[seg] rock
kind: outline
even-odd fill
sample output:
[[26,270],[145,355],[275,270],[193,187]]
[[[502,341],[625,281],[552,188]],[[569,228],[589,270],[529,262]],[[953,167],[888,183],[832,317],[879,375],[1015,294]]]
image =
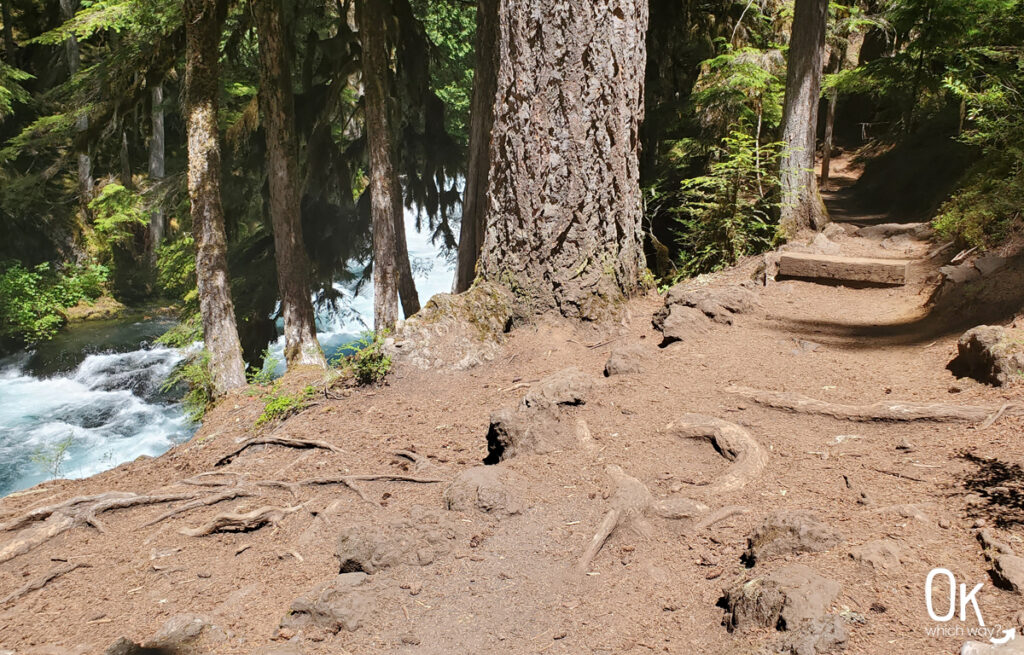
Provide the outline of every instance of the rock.
[[527,408],[538,408],[542,409],[554,407],[560,405],[584,405],[587,397],[593,389],[595,382],[593,377],[580,371],[574,367],[569,367],[550,375],[534,385],[522,400],[522,407]]
[[909,234],[897,234],[883,239],[880,244],[882,248],[889,250],[895,250],[905,252],[911,248],[914,240]]
[[847,236],[847,231],[842,225],[835,223],[830,223],[822,230],[822,234],[828,239],[833,240],[844,238]]
[[844,538],[839,532],[817,520],[811,513],[803,511],[780,511],[769,516],[748,541],[748,547],[744,554],[744,559],[749,565],[792,554],[826,551],[843,542]]
[[979,257],[973,264],[982,276],[988,276],[1005,266],[1009,259],[1005,257],[990,254]]
[[382,569],[401,565],[416,566],[426,566],[450,551],[450,542],[455,536],[451,529],[447,528],[437,513],[414,506],[411,510],[416,519],[397,519],[385,524],[363,523],[344,527],[339,534],[336,555],[340,563],[339,569],[340,573],[362,572],[370,575]]
[[479,511],[497,516],[505,516],[519,514],[523,509],[522,503],[509,488],[507,481],[512,473],[499,466],[478,466],[461,472],[444,491],[443,498],[446,509],[457,511]]
[[543,454],[559,449],[576,447],[579,443],[576,436],[575,424],[563,420],[563,407],[583,405],[596,383],[596,379],[573,368],[568,368],[551,375],[537,383],[516,407],[507,407],[492,412],[487,436],[488,455],[483,463],[494,464],[524,454]]
[[810,250],[816,254],[833,255],[838,255],[840,252],[840,246],[832,241],[824,234],[819,232],[815,236],[810,245]]
[[606,362],[604,369],[604,376],[609,377],[617,375],[642,373],[645,370],[643,365],[645,353],[644,349],[638,345],[632,345],[613,349]]
[[947,367],[958,377],[970,377],[982,382],[1000,386],[1005,384],[1024,373],[1024,330],[1010,329],[997,326],[979,326],[966,331],[958,341],[958,355]]
[[675,305],[669,311],[662,324],[663,340],[662,346],[678,341],[686,341],[695,336],[706,334],[709,329],[709,320],[702,311],[695,308],[682,305]]
[[855,233],[858,236],[871,239],[884,239],[901,235],[906,235],[918,239],[929,239],[933,233],[933,230],[929,224],[919,222],[917,223],[889,223],[867,226],[858,229]]
[[340,574],[333,579],[318,585],[292,602],[289,613],[281,622],[282,627],[294,629],[312,625],[337,633],[342,629],[352,632],[357,630],[362,624],[369,612],[373,597],[369,591],[363,588],[368,578],[367,573],[354,572]]
[[868,565],[877,570],[898,568],[903,563],[903,555],[897,543],[891,540],[876,540],[851,549],[850,556],[854,560]]
[[[122,636],[115,641],[104,651],[104,655],[144,655],[147,651],[142,646],[126,637]],[[4,655],[4,651],[0,651],[0,655]]]
[[169,618],[154,635],[142,643],[143,649],[168,649],[177,653],[181,653],[200,650],[200,641],[205,650],[210,646],[224,642],[227,638],[222,629],[212,624],[203,616],[191,614],[179,614]]
[[949,265],[938,268],[943,277],[943,283],[958,284],[963,284],[980,278],[981,274],[972,266],[968,264],[963,264],[959,265]]
[[[676,306],[695,308],[712,320],[724,324],[733,325],[734,315],[752,312],[759,306],[756,294],[745,286],[735,285],[715,287],[709,286],[699,287],[694,285],[692,281],[686,281],[674,286],[666,293],[664,306],[656,312],[652,320],[653,325],[660,330],[664,329],[666,321]],[[690,324],[693,314],[683,312],[677,320]]]
[[843,645],[848,637],[840,617],[828,615],[828,610],[839,594],[841,588],[837,582],[824,578],[806,566],[794,564],[782,568],[765,576],[749,580],[725,592],[727,612],[726,624],[730,632],[742,632],[754,629],[765,628],[786,632],[782,642],[783,648],[798,655],[811,655],[829,652]]
[[992,565],[992,577],[997,586],[1024,595],[1024,558],[1018,557],[1007,543],[999,541],[990,529],[981,529],[978,534],[985,556]]
[[965,643],[961,649],[961,655],[1024,655],[1024,637],[1018,637],[1005,644],[999,645],[970,641]]

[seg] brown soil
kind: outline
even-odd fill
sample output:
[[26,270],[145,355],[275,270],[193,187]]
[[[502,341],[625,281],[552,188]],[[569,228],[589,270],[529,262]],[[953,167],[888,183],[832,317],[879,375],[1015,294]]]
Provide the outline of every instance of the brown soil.
[[[845,535],[846,543],[828,551],[790,557],[843,585],[832,611],[849,618],[849,654],[956,653],[966,638],[930,636],[924,597],[925,576],[936,566],[949,569],[969,587],[985,582],[979,601],[987,625],[1020,626],[1021,596],[993,587],[974,526],[979,519],[996,526],[1002,539],[1024,551],[1022,418],[1008,415],[983,430],[964,422],[859,423],[771,409],[723,392],[730,385],[794,392],[835,403],[864,404],[893,399],[996,407],[1020,398],[1019,388],[999,389],[952,377],[945,367],[955,354],[957,333],[943,330],[926,308],[938,260],[914,265],[911,284],[897,288],[856,288],[782,280],[759,291],[762,310],[738,317],[736,326],[713,325],[708,335],[663,347],[649,320],[662,301],[654,295],[629,302],[619,323],[597,326],[544,321],[515,330],[495,361],[466,371],[397,369],[386,385],[321,402],[280,424],[252,428],[263,407],[259,396],[242,393],[223,401],[192,440],[155,459],[136,461],[86,480],[50,482],[0,500],[0,522],[71,497],[113,491],[144,493],[196,492],[179,481],[213,470],[246,475],[249,479],[294,481],[352,474],[396,474],[449,480],[486,457],[489,412],[518,401],[538,379],[572,365],[599,377],[611,348],[639,344],[645,372],[602,379],[585,404],[562,411],[588,424],[595,446],[519,456],[501,465],[513,471],[526,511],[502,518],[480,513],[442,511],[443,484],[369,481],[358,486],[378,507],[343,485],[259,488],[257,495],[204,506],[143,528],[175,504],[159,504],[111,511],[99,516],[106,533],[84,524],[0,565],[0,598],[65,563],[86,563],[0,608],[0,648],[18,652],[101,652],[121,635],[142,642],[175,614],[201,613],[228,633],[210,652],[247,655],[283,638],[277,629],[293,599],[337,574],[336,537],[344,526],[443,513],[450,549],[425,567],[395,566],[369,576],[373,608],[362,628],[334,634],[304,629],[295,638],[306,654],[400,652],[433,653],[755,653],[771,634],[731,635],[723,626],[722,589],[787,562],[769,562],[749,571],[741,561],[747,538],[770,511],[805,508]],[[724,462],[706,442],[683,441],[666,427],[685,413],[700,413],[740,424],[769,452],[762,476],[713,503],[750,508],[695,535],[687,522],[650,517],[648,535],[625,527],[614,532],[584,576],[574,570],[609,506],[606,466],[613,463],[646,484],[656,499],[686,494],[722,470]],[[202,525],[220,512],[302,507],[255,531],[192,537],[178,532]],[[907,560],[897,568],[876,571],[850,558],[850,548],[877,539],[895,539]],[[250,448],[219,469],[215,463],[255,434],[324,441],[338,450],[299,450],[272,444]],[[844,252],[903,257],[864,239],[840,238]],[[748,278],[755,265],[751,261],[708,281],[715,285]],[[397,450],[415,451],[433,464],[417,472]],[[916,242],[908,253],[918,259],[934,244]],[[0,532],[0,549],[16,534]],[[799,340],[816,342],[819,349],[800,348]]]

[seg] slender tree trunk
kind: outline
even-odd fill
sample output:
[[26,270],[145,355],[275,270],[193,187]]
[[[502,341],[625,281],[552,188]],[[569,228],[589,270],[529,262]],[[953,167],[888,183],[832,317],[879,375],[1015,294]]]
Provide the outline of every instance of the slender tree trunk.
[[535,310],[557,309],[564,315],[594,320],[607,314],[618,300],[639,290],[643,268],[641,195],[639,186],[638,131],[644,108],[643,88],[646,59],[647,0],[499,0],[497,93],[490,151],[489,202],[480,268],[483,277],[508,285],[530,301]]
[[0,0],[0,19],[3,23],[3,33],[6,62],[12,66],[17,66],[16,55],[16,44],[14,40],[13,33],[12,18],[10,8],[10,4],[11,0]]
[[386,74],[389,64],[389,55],[386,40],[386,14],[381,0],[362,0],[360,5],[359,30],[362,48],[362,65],[365,100],[365,119],[369,150],[370,183],[373,244],[374,317],[375,330],[390,329],[398,319],[398,286],[399,274],[396,262],[396,210],[394,206],[394,170],[392,134],[388,113],[387,101]]
[[273,226],[278,283],[284,323],[285,357],[289,366],[302,365],[327,366],[316,336],[315,317],[311,300],[310,267],[303,240],[301,220],[301,192],[299,185],[294,103],[288,47],[283,22],[282,0],[259,0],[252,5],[255,11],[258,31],[261,87],[259,94],[263,124],[267,143],[271,218]]
[[789,50],[783,120],[783,137],[787,150],[781,162],[782,203],[780,225],[786,234],[793,235],[801,229],[809,228],[820,229],[828,220],[818,189],[816,176],[814,175],[815,141],[822,72],[828,0],[796,0]]
[[[91,160],[86,146],[83,145],[77,157],[79,200],[84,214],[88,214],[88,205],[92,198],[93,182],[91,171]],[[70,77],[76,75],[80,67],[80,49],[77,39],[72,36],[65,41],[66,54]],[[73,18],[78,8],[78,0],[60,0],[62,15],[65,21]],[[88,114],[82,113],[76,120],[76,132],[82,133],[88,130]]]
[[826,116],[821,167],[820,184],[821,189],[827,190],[830,179],[830,171],[831,155],[834,143],[834,128],[838,98],[838,94],[834,90],[830,92],[827,112]]
[[398,273],[398,287],[403,313],[407,318],[419,312],[420,306],[418,294],[412,272],[406,236],[404,206],[402,200],[401,185],[397,174],[397,170],[393,165],[392,170],[393,177],[391,186],[392,192],[391,204],[393,208],[396,248],[396,261]]
[[121,177],[123,185],[129,189],[134,189],[134,184],[130,156],[130,150],[127,133],[127,129],[122,124],[121,135],[121,145],[119,155],[121,170]]
[[[163,90],[162,84],[158,83],[151,87],[151,135],[149,149],[149,175],[151,184],[157,184],[165,177],[165,134],[164,123]],[[150,225],[150,253],[151,261],[155,263],[157,251],[163,239],[165,231],[165,212],[161,202],[152,214]]]
[[469,289],[475,279],[477,264],[483,243],[488,184],[489,153],[497,87],[497,72],[498,0],[477,0],[476,59],[470,113],[469,154],[458,253],[458,259],[454,291],[458,294]]
[[217,118],[219,89],[218,70],[220,31],[221,24],[215,0],[184,0],[184,13],[186,32],[186,82],[185,103],[189,159],[188,182],[193,232],[196,244],[196,270],[205,344],[210,354],[210,368],[216,393],[221,394],[246,384],[244,369],[228,278],[224,218],[220,192],[221,164]]

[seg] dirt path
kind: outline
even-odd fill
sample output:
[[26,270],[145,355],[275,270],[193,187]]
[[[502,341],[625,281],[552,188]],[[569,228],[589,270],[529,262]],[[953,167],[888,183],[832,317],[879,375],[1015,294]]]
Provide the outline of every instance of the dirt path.
[[[734,316],[732,326],[708,321],[691,337],[664,347],[649,319],[664,302],[656,295],[629,303],[621,324],[599,327],[544,322],[516,330],[493,361],[465,371],[398,369],[387,387],[360,390],[319,404],[259,434],[323,442],[331,448],[295,449],[279,443],[249,448],[221,467],[214,464],[251,436],[263,402],[243,393],[219,406],[193,440],[156,459],[135,462],[88,480],[52,482],[0,501],[0,524],[69,498],[111,491],[224,497],[144,527],[189,499],[116,509],[96,515],[104,533],[84,519],[30,550],[0,563],[0,599],[67,565],[83,564],[0,606],[0,648],[22,653],[101,653],[119,636],[145,642],[174,616],[199,614],[208,625],[193,646],[198,653],[776,653],[790,634],[767,627],[728,632],[722,591],[799,563],[840,585],[823,609],[848,632],[847,653],[957,653],[975,619],[939,624],[928,617],[923,589],[929,570],[943,566],[969,587],[985,582],[977,600],[987,626],[1021,626],[1022,596],[993,586],[975,527],[986,521],[1002,542],[1024,552],[1021,417],[1006,415],[987,428],[959,421],[856,422],[771,408],[728,390],[737,387],[794,393],[836,404],[862,405],[896,400],[994,408],[1019,398],[1019,392],[956,379],[944,368],[956,351],[956,334],[935,328],[927,304],[940,260],[915,263],[908,286],[855,289],[787,279],[756,290],[758,309]],[[546,448],[524,447],[481,479],[462,480],[473,493],[444,495],[448,482],[487,458],[490,412],[518,406],[529,393],[531,407],[560,394],[585,403],[511,411],[507,421],[526,421]],[[780,551],[748,569],[742,556],[759,525],[779,511],[807,510],[836,537],[819,552]],[[914,238],[883,242],[852,235],[858,217],[852,211],[836,243],[844,254],[923,260],[934,244]],[[250,515],[245,531],[186,536],[223,511],[258,516],[265,506],[285,510],[260,528]],[[700,435],[710,430],[690,413],[711,417],[739,430],[720,437],[719,450],[740,455],[731,463]],[[693,285],[713,290],[749,279],[756,261]],[[569,366],[594,379],[547,387],[540,380]],[[602,378],[609,352],[629,347],[622,360],[638,370]],[[581,570],[580,561],[604,521],[617,527]],[[355,572],[303,606],[292,602],[341,572]],[[354,474],[387,474],[434,482],[337,479]],[[864,557],[879,539],[893,545],[887,556]],[[303,613],[289,608],[310,611],[332,629],[302,624]],[[0,532],[1,550],[25,531]],[[298,486],[258,485],[257,481],[314,482]],[[964,459],[963,450],[998,462]],[[743,486],[721,484],[734,472]],[[741,445],[744,433],[761,449]]]

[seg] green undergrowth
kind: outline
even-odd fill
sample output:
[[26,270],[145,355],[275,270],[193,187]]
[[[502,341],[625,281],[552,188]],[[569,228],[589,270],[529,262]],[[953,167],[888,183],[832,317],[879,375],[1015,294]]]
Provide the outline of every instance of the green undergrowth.
[[350,372],[358,385],[369,385],[382,383],[392,369],[392,358],[384,352],[384,342],[389,334],[388,329],[376,332],[367,332],[356,341],[345,349],[340,355],[331,362],[331,365]]
[[215,389],[212,375],[210,371],[210,354],[205,349],[196,353],[189,354],[186,359],[173,370],[162,386],[162,391],[170,392],[184,387],[185,392],[182,398],[183,407],[189,419],[194,422],[200,422],[206,413],[215,403]]
[[263,411],[256,421],[254,427],[258,428],[268,423],[283,420],[300,412],[309,406],[310,402],[317,392],[315,387],[308,385],[301,390],[291,394],[283,392],[270,393],[266,398]]

